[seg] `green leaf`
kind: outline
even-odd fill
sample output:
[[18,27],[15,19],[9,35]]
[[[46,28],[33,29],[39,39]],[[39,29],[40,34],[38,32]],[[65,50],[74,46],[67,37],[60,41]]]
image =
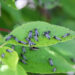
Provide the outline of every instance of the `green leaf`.
[[75,12],[74,14],[75,10],[75,0],[60,0],[63,8],[65,11],[73,17],[75,17]]
[[75,62],[73,62],[72,63],[71,58],[75,59],[75,53],[74,55],[75,51],[75,39],[69,41],[62,43],[60,43],[52,46],[50,47],[56,51],[56,52],[60,52],[58,53],[62,55],[66,57],[64,58],[68,58],[66,59],[70,62],[69,63],[75,64]]
[[16,70],[10,70],[12,69],[6,66],[7,65],[2,65],[0,68],[0,75],[27,75],[24,69],[19,65],[17,66]]
[[[17,65],[18,61],[18,57],[17,53],[10,48],[9,47],[1,46],[0,47],[0,61],[4,64],[8,66],[12,69],[15,69]],[[10,53],[5,50],[10,49],[12,51],[14,52]],[[2,54],[4,54],[4,57],[2,57]]]
[[4,3],[10,7],[16,8],[15,4],[15,0],[8,0],[4,1],[6,0],[2,0],[0,1]]
[[[32,37],[32,41],[36,43],[36,45],[34,45],[39,47],[40,46],[49,46],[57,43],[62,42],[69,40],[73,38],[75,38],[75,32],[72,31],[68,29],[63,27],[50,24],[49,24],[45,22],[35,21],[37,22],[32,22],[24,24],[23,25],[16,28],[11,32],[8,36],[7,36],[4,38],[6,39],[6,37],[8,37],[10,35],[14,35],[16,37],[20,40],[26,42],[25,38],[28,37],[28,34],[30,30],[33,30],[33,32],[35,28],[37,28],[40,36],[39,37],[39,42],[36,42]],[[48,31],[49,30],[52,32],[50,33],[51,39],[50,40],[43,36],[43,32]],[[10,44],[13,44],[18,45],[16,44],[21,45],[22,45],[24,44],[20,44],[13,39],[10,40],[6,42]],[[67,33],[70,33],[71,35],[65,38],[62,38],[63,35]],[[59,41],[53,38],[53,36],[56,36],[62,39],[62,41]],[[33,33],[33,35],[34,35],[34,34]]]
[[[25,47],[26,51],[26,53],[24,55],[27,59],[26,63],[28,64],[25,64],[21,62],[18,63],[28,72],[35,73],[47,74],[54,73],[63,73],[73,71],[75,71],[75,68],[72,67],[74,66],[65,59],[67,58],[65,58],[59,53],[55,51],[53,50],[55,49],[50,48],[50,46],[46,47],[39,47],[39,49],[35,51],[36,50],[32,50],[32,52],[29,47]],[[23,59],[21,56],[22,51],[22,47],[17,45],[16,47],[15,45],[15,51],[17,51],[19,55],[19,58],[22,59]],[[51,58],[53,62],[54,66],[51,66],[49,63],[49,58]],[[56,72],[53,72],[53,68],[55,68],[56,66]]]
[[[37,73],[45,74],[54,73],[62,73],[71,71],[75,71],[75,69],[72,64],[67,61],[64,55],[62,56],[63,55],[59,53],[52,48],[50,46],[55,44],[61,42],[67,41],[75,37],[75,32],[70,30],[70,29],[65,28],[63,27],[50,24],[49,24],[45,22],[44,22],[36,21],[38,22],[33,22],[27,23],[14,29],[9,35],[5,37],[5,39],[10,35],[12,35],[16,36],[19,40],[27,42],[25,41],[25,37],[27,37],[30,30],[33,30],[33,32],[35,28],[37,28],[39,33],[39,40],[38,42],[34,41],[34,39],[31,40],[36,43],[36,47],[40,48],[39,49],[35,51],[36,50],[33,50],[31,51],[29,46],[25,45],[26,51],[27,52],[23,55],[25,55],[27,59],[26,63],[28,64],[25,64],[21,62],[18,63],[28,72]],[[10,48],[14,43],[15,47],[15,51],[17,51],[20,59],[24,59],[21,57],[22,50],[22,46],[25,46],[22,44],[20,44],[15,41],[16,40],[10,39],[10,40],[6,42],[8,46],[8,43]],[[49,40],[45,37],[43,36],[43,32],[47,31],[50,30],[51,32],[50,37],[51,35],[51,39]],[[53,38],[54,34],[55,35],[59,37],[63,40],[62,41],[58,41]],[[70,33],[71,35],[65,38],[61,38],[61,36],[67,33]],[[49,58],[52,58],[54,66],[50,66],[49,62]],[[53,68],[56,68],[56,72],[53,72]]]

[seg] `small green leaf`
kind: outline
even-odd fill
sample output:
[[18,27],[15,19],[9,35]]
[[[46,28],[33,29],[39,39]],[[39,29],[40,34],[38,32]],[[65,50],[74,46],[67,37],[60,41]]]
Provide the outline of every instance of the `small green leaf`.
[[[10,69],[14,69],[17,65],[18,61],[18,57],[17,53],[10,48],[9,47],[1,46],[0,47],[0,61],[4,64],[10,67],[12,68]],[[10,49],[12,51],[14,51],[10,53],[5,50]],[[3,53],[4,55],[2,58]]]
[[[32,22],[24,24],[23,25],[16,28],[6,37],[5,36],[5,40],[9,35],[13,35],[14,36],[20,40],[26,42],[25,38],[28,37],[28,34],[31,29],[33,32],[33,36],[34,34],[34,29],[37,28],[39,33],[39,39],[38,37],[39,41],[37,43],[32,37],[32,41],[37,44],[34,46],[39,46],[37,47],[42,46],[49,46],[57,43],[62,42],[69,40],[73,38],[75,38],[75,32],[66,28],[63,27],[50,24],[49,24],[45,22],[35,21],[37,22]],[[50,41],[48,38],[47,38],[43,36],[43,33],[46,31],[51,31],[50,35],[51,37]],[[12,39],[7,42],[9,44],[13,44],[18,45],[16,44],[20,45],[24,45],[22,44],[17,43],[14,39]],[[63,35],[67,33],[70,33],[71,35],[65,38],[62,38]],[[62,41],[59,41],[53,38],[55,36],[56,36],[60,38],[61,38]]]
[[0,68],[0,75],[27,75],[24,69],[19,65],[17,66],[16,70],[10,70],[12,69],[6,66],[7,65],[2,65]]

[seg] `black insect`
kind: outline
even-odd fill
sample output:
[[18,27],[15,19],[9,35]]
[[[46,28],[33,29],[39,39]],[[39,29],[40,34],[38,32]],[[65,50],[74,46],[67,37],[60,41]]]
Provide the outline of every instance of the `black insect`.
[[9,49],[5,50],[10,53],[14,52],[13,51]]
[[32,37],[32,31],[30,31],[28,37],[30,40]]
[[38,30],[36,28],[35,31],[35,36],[39,36]]
[[46,32],[44,32],[44,36],[46,36],[49,40],[50,38],[50,34],[49,36],[50,31]]
[[29,43],[30,47],[32,45],[36,45],[33,41],[32,43],[30,39]]
[[6,41],[10,40],[13,36],[14,35],[11,35],[9,36],[5,39]]
[[22,46],[22,52],[25,53],[26,53],[26,50],[24,46]]
[[24,60],[26,60],[28,59],[24,56],[25,55],[21,53],[21,58],[22,56]]
[[46,32],[49,34],[51,31]]
[[53,72],[56,72],[56,68],[53,68]]
[[34,38],[37,42],[38,40],[38,36],[36,35],[34,35]]
[[60,41],[62,40],[58,37],[54,36],[55,39]]
[[26,42],[22,41],[18,41],[18,43],[24,44],[28,44]]
[[70,35],[70,33],[66,33],[66,34],[62,36],[64,38]]
[[15,45],[12,45],[12,49],[15,49]]
[[4,52],[1,56],[3,59],[5,56]]
[[30,50],[38,50],[40,48],[36,47],[30,47]]
[[25,38],[28,43],[30,40],[29,38]]
[[53,66],[53,62],[51,58],[49,58],[49,63],[52,67]]
[[16,39],[17,43],[19,40],[15,37],[13,37],[15,41]]
[[37,45],[33,42],[30,42],[32,41],[28,38],[26,38],[27,41],[30,46],[33,45]]
[[26,60],[20,59],[21,62],[25,64],[28,64],[24,61]]

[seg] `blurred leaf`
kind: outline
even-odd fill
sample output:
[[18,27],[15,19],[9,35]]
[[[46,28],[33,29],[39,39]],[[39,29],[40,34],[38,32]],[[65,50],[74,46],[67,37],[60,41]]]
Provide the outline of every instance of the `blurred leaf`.
[[[35,21],[41,20],[39,21],[43,20],[43,16],[40,14],[38,10],[34,9],[27,8],[23,8],[21,11],[21,13],[23,17],[26,22]],[[36,14],[35,15],[35,13],[36,13]]]
[[3,39],[3,37],[0,33],[0,43]]
[[[10,48],[9,47],[1,46],[0,47],[0,61],[4,64],[8,66],[12,69],[15,69],[18,62],[18,57],[17,53]],[[10,49],[12,51],[14,52],[10,53],[5,50]],[[3,56],[2,58],[2,54],[4,54]],[[14,57],[15,57],[15,58],[14,59]],[[13,61],[14,61],[14,62],[13,63]]]
[[75,30],[75,21],[74,23],[75,19],[73,18],[69,15],[63,10],[61,8],[57,8],[55,9],[51,12],[51,16],[52,16],[50,20],[50,23],[62,26],[66,27],[72,30]]
[[69,14],[73,17],[75,17],[75,12],[74,14],[75,10],[75,0],[60,0],[62,5],[62,8]]
[[[0,69],[0,75],[27,75],[24,69],[19,65],[17,66],[16,70],[11,70],[11,68],[6,68],[7,66],[6,65],[2,65]],[[1,68],[6,67],[3,69]]]
[[15,4],[15,0],[0,0],[3,2],[7,5],[11,7],[16,8]]
[[[10,6],[7,6],[4,2],[1,2],[2,6],[3,15],[2,16],[4,16],[1,18],[6,19],[7,18],[9,24],[11,20],[15,22],[19,22],[20,23],[20,22],[23,22],[24,21],[23,19],[22,16],[19,10],[16,10],[17,9],[11,8]],[[7,15],[10,15],[7,17]],[[8,17],[10,17],[8,18]],[[6,20],[5,21],[6,22]],[[10,19],[9,19],[10,18]]]

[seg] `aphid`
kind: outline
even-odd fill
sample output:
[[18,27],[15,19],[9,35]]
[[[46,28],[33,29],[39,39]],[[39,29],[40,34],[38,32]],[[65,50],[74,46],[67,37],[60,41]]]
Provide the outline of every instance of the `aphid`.
[[30,40],[32,37],[32,31],[30,31],[28,37]]
[[5,56],[4,52],[1,56],[3,59]]
[[25,40],[29,42],[31,40],[29,38],[25,38],[27,39]]
[[35,31],[35,36],[39,36],[38,30],[36,28]]
[[18,41],[18,43],[24,44],[28,44],[26,42],[22,41]]
[[35,43],[34,42],[30,42],[32,41],[28,38],[26,38],[26,39],[31,47],[31,45],[35,45]]
[[38,39],[37,35],[34,35],[34,38],[37,42],[38,40]]
[[53,72],[56,72],[56,68],[53,68]]
[[13,37],[15,41],[16,39],[17,43],[19,40],[15,37]]
[[64,38],[70,35],[70,33],[66,33],[66,34],[62,36]]
[[9,36],[5,39],[6,41],[10,40],[13,36],[14,35],[11,35]]
[[49,63],[52,67],[53,66],[53,62],[51,58],[49,58]]
[[23,45],[22,47],[22,52],[25,53],[26,53],[25,47]]
[[36,47],[30,47],[30,50],[38,50],[40,48]]
[[20,59],[21,62],[25,64],[28,64],[24,61],[26,60]]
[[10,53],[14,52],[13,51],[9,49],[5,50]]
[[51,31],[46,32],[49,34]]
[[29,43],[30,47],[32,45],[36,45],[33,41],[32,43],[30,39]]
[[50,34],[49,36],[50,31],[46,32],[44,32],[44,36],[46,36],[49,40],[50,38]]
[[15,45],[12,45],[12,49],[15,49]]
[[62,40],[58,37],[54,36],[55,39],[60,41]]
[[24,60],[28,60],[27,59],[21,52],[21,56],[22,56]]

